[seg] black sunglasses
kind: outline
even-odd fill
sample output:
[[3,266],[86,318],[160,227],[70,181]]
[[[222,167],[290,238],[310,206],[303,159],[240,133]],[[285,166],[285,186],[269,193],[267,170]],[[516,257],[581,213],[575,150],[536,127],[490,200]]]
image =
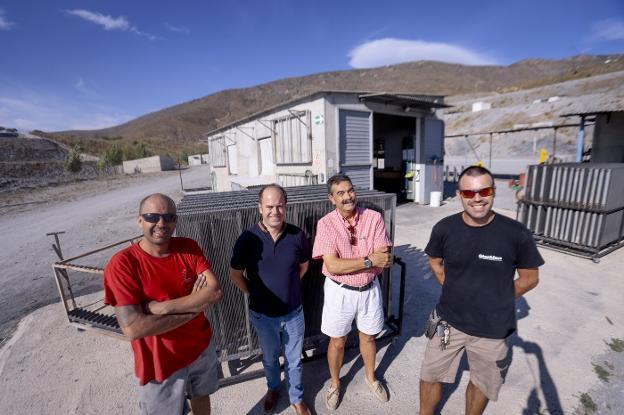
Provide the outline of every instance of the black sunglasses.
[[152,223],[157,223],[159,222],[161,217],[165,223],[171,223],[176,221],[177,219],[177,215],[173,213],[160,214],[156,213],[145,213],[147,214],[143,214],[139,215],[147,222]]

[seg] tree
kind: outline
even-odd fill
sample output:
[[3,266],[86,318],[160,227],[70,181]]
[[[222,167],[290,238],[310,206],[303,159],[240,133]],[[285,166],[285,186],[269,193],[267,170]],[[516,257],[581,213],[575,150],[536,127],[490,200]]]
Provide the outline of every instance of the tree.
[[71,149],[66,157],[64,162],[64,166],[65,170],[70,172],[75,173],[80,171],[82,167],[82,161],[80,157],[81,151],[80,147],[76,143]]

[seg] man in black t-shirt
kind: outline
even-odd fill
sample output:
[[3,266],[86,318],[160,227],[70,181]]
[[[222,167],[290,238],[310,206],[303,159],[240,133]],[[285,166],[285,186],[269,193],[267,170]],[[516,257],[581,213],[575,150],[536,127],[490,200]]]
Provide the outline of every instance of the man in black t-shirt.
[[[490,399],[496,401],[509,365],[507,338],[516,330],[515,299],[538,285],[538,267],[544,263],[531,234],[525,226],[516,221],[495,213],[492,209],[495,192],[493,176],[486,168],[473,166],[464,170],[459,177],[458,191],[464,210],[441,220],[434,227],[426,250],[432,271],[442,287],[442,293],[435,312],[442,318],[441,336],[434,335],[428,342],[421,370],[420,391],[420,415],[433,414],[441,397],[441,382],[453,384],[462,355],[466,350],[470,371],[470,380],[466,393],[466,414],[482,414]],[[514,280],[516,271],[519,277]]]

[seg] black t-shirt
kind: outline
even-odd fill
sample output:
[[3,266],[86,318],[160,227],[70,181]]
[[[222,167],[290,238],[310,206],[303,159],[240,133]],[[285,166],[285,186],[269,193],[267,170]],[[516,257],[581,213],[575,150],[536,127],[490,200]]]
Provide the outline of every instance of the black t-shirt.
[[443,258],[445,278],[439,303],[437,307],[439,314],[452,326],[468,334],[479,337],[500,339],[505,338],[516,330],[514,277],[516,268],[536,268],[544,263],[530,232],[523,224],[496,213],[490,224],[480,227],[466,225],[460,213],[442,219],[433,228],[430,240],[424,252],[431,257]]
[[278,239],[274,241],[269,233],[262,230],[256,223],[240,235],[234,247],[231,262],[231,267],[238,270],[246,270],[247,282],[249,290],[249,306],[251,310],[273,317],[281,316],[289,313],[302,304],[301,283],[299,273],[299,265],[310,260],[310,255],[307,240],[303,231],[296,226],[288,224]]

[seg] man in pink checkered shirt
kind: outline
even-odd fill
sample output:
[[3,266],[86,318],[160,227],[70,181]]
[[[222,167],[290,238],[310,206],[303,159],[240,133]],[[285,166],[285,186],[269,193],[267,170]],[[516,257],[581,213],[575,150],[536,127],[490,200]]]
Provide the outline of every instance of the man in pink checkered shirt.
[[330,202],[337,208],[318,221],[312,256],[316,259],[323,258],[322,272],[326,277],[324,287],[324,300],[321,331],[330,337],[327,355],[331,378],[326,394],[325,402],[328,409],[333,410],[338,407],[340,400],[340,370],[343,362],[346,339],[354,319],[358,328],[360,349],[365,368],[366,382],[375,396],[384,403],[388,400],[387,391],[375,376],[376,335],[383,329],[384,319],[382,292],[376,276],[384,269],[391,266],[390,241],[387,236],[384,221],[378,212],[356,206],[356,194],[349,177],[343,174],[336,174],[327,181]]

